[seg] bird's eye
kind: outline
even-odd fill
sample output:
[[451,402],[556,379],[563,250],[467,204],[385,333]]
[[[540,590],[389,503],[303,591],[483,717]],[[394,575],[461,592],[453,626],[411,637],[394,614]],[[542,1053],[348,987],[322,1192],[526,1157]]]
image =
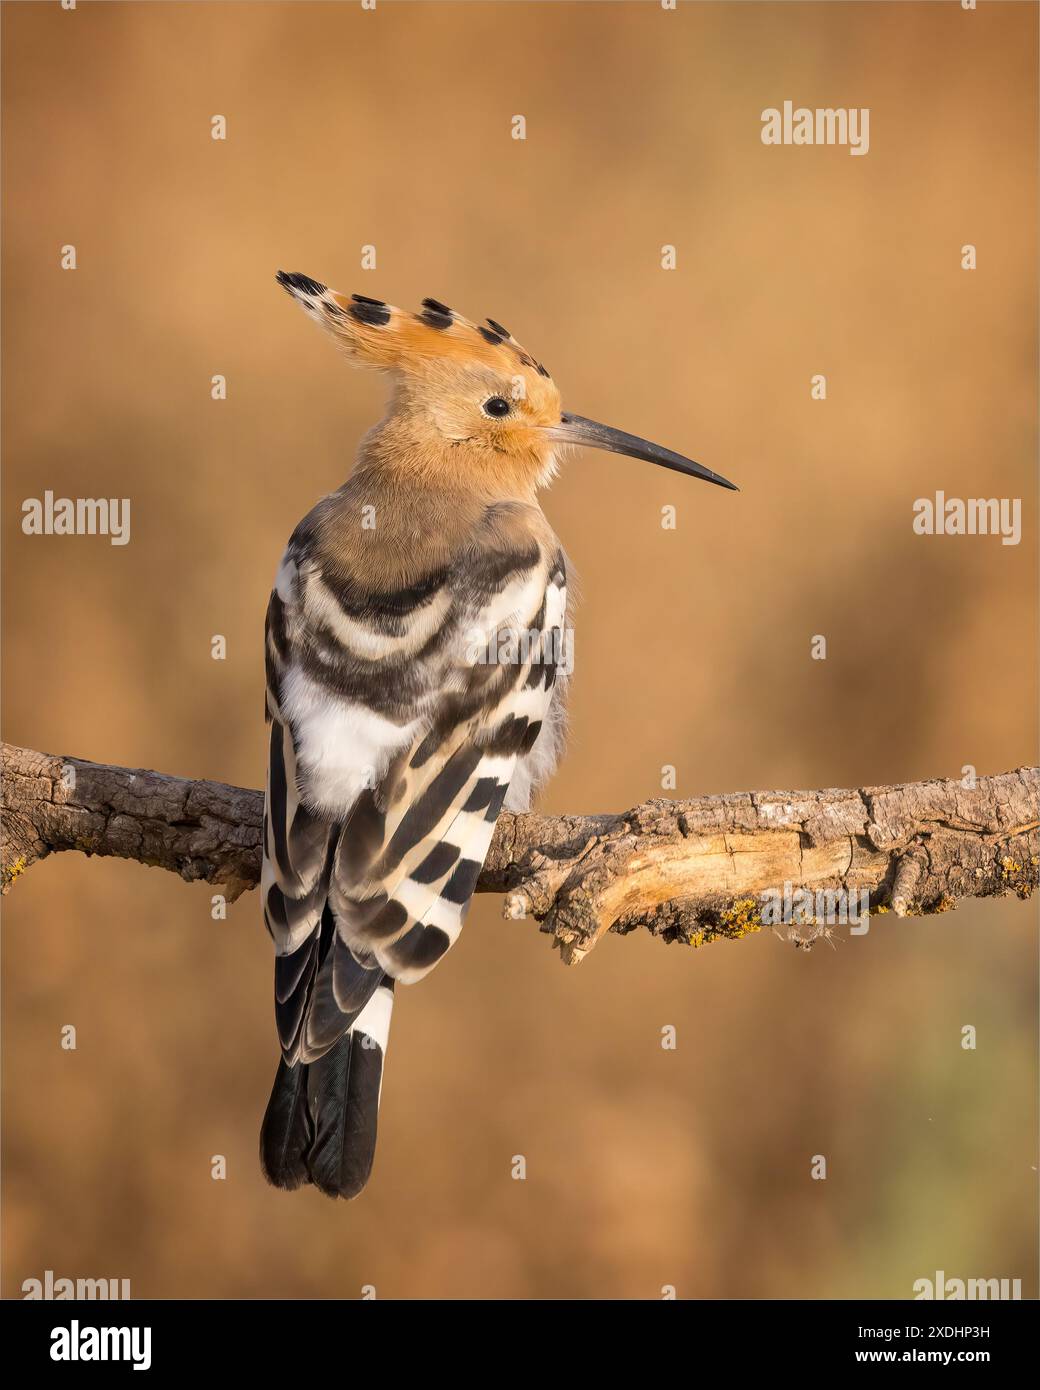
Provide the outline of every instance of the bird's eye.
[[483,407],[484,411],[487,415],[500,418],[510,414],[511,405],[506,399],[496,396],[490,398],[485,402]]

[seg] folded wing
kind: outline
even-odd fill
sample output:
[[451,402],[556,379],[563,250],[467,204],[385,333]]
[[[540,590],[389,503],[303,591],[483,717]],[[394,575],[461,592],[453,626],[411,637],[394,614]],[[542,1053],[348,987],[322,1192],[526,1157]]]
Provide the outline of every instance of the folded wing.
[[449,566],[381,594],[332,576],[305,547],[291,545],[268,610],[268,711],[271,733],[262,888],[266,922],[276,945],[276,1016],[285,1063],[319,1059],[354,1025],[381,985],[415,982],[433,968],[457,938],[512,779],[546,733],[566,608],[564,565],[553,544],[523,533],[523,515],[491,519]]

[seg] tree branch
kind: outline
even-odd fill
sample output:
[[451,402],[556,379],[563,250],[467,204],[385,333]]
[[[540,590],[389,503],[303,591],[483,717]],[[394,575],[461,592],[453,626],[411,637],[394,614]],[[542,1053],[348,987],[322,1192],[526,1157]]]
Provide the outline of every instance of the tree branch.
[[[699,945],[756,931],[770,919],[762,894],[825,890],[870,894],[870,910],[903,916],[946,910],[962,898],[1015,894],[1026,898],[1037,885],[1040,856],[1040,768],[1023,768],[980,779],[969,789],[952,780],[850,790],[743,793],[678,801],[654,799],[620,815],[556,816],[502,814],[477,890],[504,893],[506,917],[534,917],[555,940],[568,964],[579,962],[608,929],[624,934],[642,925],[660,938]],[[70,850],[129,859],[221,886],[229,900],[259,882],[264,797],[259,791],[46,755],[4,743],[1,857],[4,891],[31,865],[51,852]],[[800,945],[828,932],[819,917],[807,912],[783,933]]]

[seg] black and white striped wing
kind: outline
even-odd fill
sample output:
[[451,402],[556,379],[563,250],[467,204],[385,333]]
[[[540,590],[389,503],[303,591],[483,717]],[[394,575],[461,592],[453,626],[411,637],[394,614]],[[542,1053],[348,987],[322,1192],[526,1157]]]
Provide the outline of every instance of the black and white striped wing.
[[[348,1028],[381,1027],[382,997],[395,979],[409,984],[427,974],[457,939],[515,769],[539,738],[552,698],[566,599],[563,565],[540,558],[505,590],[456,599],[441,620],[451,628],[438,644],[439,684],[418,720],[396,724],[330,688],[317,707],[347,803],[339,817],[314,807],[308,783],[318,779],[311,758],[315,730],[300,723],[306,711],[291,650],[275,641],[281,617],[273,595],[268,630],[271,737],[263,886],[266,921],[277,945],[276,1006],[282,1048],[287,1062],[320,1058]],[[353,754],[333,736],[354,734]],[[394,681],[393,661],[387,661],[386,680]]]

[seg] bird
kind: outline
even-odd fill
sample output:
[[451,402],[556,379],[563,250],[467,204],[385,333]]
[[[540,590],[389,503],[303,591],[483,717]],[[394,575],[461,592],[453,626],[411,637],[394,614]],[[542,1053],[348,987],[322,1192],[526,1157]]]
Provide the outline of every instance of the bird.
[[331,1198],[354,1199],[370,1179],[395,986],[416,983],[432,970],[458,938],[500,812],[525,810],[563,751],[567,677],[568,560],[537,500],[567,446],[587,446],[637,458],[736,491],[734,484],[680,454],[561,409],[561,395],[550,373],[495,319],[478,326],[433,297],[412,313],[362,294],[344,295],[305,275],[278,271],[277,282],[356,364],[385,371],[392,382],[387,415],[362,438],[347,482],[318,502],[293,531],[278,568],[266,615],[266,720],[269,732],[261,885],[264,918],[275,948],[275,1017],[281,1057],[260,1134],[261,1167],[270,1184],[289,1191],[309,1184]]

